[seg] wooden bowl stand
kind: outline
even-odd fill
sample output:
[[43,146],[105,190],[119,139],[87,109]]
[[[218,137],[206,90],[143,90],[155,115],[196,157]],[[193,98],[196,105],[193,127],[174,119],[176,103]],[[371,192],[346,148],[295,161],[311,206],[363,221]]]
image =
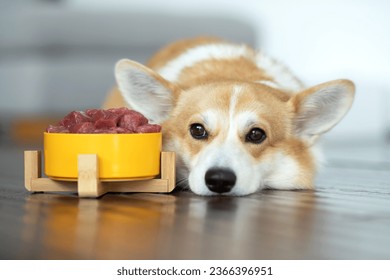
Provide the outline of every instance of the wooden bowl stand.
[[97,198],[109,192],[148,192],[167,193],[172,191],[175,186],[175,152],[161,152],[160,176],[155,179],[140,180],[120,181],[99,181],[98,158],[96,154],[80,154],[78,157],[78,177],[77,181],[63,181],[42,177],[41,164],[41,151],[24,151],[24,164],[25,186],[28,191],[33,192],[73,192],[77,191],[79,197],[93,198]]

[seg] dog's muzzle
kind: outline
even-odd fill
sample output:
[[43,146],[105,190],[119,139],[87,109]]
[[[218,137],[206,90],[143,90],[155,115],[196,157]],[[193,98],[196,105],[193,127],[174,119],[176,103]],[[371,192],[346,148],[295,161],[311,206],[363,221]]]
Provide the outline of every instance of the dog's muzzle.
[[232,170],[223,168],[212,168],[207,171],[205,175],[205,182],[210,191],[218,193],[225,193],[230,191],[234,186],[236,182],[236,176],[234,172]]

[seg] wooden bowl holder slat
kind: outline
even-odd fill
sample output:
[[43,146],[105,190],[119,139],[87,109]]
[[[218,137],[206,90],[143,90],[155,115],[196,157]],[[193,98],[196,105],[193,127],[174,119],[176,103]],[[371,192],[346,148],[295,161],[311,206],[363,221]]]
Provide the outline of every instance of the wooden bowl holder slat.
[[78,157],[78,177],[77,182],[73,181],[61,181],[48,178],[42,177],[41,164],[41,151],[24,151],[24,158],[25,186],[28,191],[33,192],[77,192],[80,197],[97,198],[109,192],[152,192],[167,193],[172,191],[175,186],[175,152],[161,152],[160,174],[159,178],[143,180],[117,181],[99,181],[98,158],[96,154],[80,154]]

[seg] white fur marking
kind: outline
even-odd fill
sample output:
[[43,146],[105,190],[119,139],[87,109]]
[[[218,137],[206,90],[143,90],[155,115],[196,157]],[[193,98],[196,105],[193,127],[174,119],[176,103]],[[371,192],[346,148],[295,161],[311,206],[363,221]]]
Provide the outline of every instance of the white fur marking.
[[234,116],[236,107],[238,100],[238,96],[242,90],[242,86],[238,85],[235,85],[233,88],[231,95],[230,103],[229,108],[229,116],[230,124],[233,124],[234,122]]
[[291,157],[282,153],[277,153],[274,159],[274,164],[271,168],[270,173],[265,179],[265,185],[272,188],[277,189],[283,189],[287,190],[292,189],[297,189],[301,187],[295,183],[295,179],[300,176],[300,167],[298,163]]
[[212,59],[228,59],[244,57],[254,61],[255,58],[252,52],[244,45],[220,44],[210,44],[206,45],[202,45],[188,50],[173,60],[169,62],[164,66],[157,71],[159,74],[167,80],[172,82],[177,81],[182,70],[195,64],[201,61]]
[[283,89],[295,92],[303,89],[303,85],[287,68],[287,67],[273,59],[265,55],[261,52],[258,52],[256,58],[256,63],[258,67],[265,70],[266,72],[274,81],[277,84]]
[[208,130],[213,131],[217,130],[218,122],[220,115],[221,114],[216,111],[211,109],[202,113],[200,117],[202,121],[205,125]]
[[281,89],[281,87],[276,83],[272,81],[268,80],[260,80],[262,81],[257,81],[254,83],[262,84],[269,87],[277,89]]

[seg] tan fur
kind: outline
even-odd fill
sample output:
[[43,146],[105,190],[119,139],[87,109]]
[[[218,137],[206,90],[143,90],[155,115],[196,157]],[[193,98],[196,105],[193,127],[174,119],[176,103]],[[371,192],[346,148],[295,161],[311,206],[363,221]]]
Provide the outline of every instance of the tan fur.
[[122,97],[118,88],[116,87],[114,87],[107,96],[102,106],[103,109],[125,107],[126,105]]
[[223,42],[221,39],[213,37],[196,37],[198,38],[185,39],[177,41],[167,45],[152,56],[149,60],[146,65],[152,69],[157,69],[165,65],[167,61],[170,61],[177,57],[184,52],[184,51],[197,46],[210,43]]
[[[277,90],[262,85],[254,84],[245,84],[246,90],[236,107],[238,111],[245,109],[256,111],[256,107],[260,103],[264,104],[264,110],[260,117],[266,121],[262,127],[266,132],[268,137],[262,145],[245,145],[246,148],[253,157],[256,163],[266,159],[277,151],[282,151],[287,155],[295,159],[304,171],[297,184],[302,188],[312,188],[314,176],[316,171],[312,155],[307,151],[308,145],[293,136],[291,129],[291,112],[292,110],[287,102],[290,98],[289,95]],[[192,118],[206,108],[217,110],[222,115],[228,118],[226,109],[230,100],[230,90],[224,90],[223,85],[227,88],[231,88],[239,82],[219,82],[218,92],[214,84],[207,84],[197,88],[196,91],[181,96],[183,104],[194,104],[195,106],[183,108],[179,105],[173,113],[173,117],[163,124],[164,139],[165,143],[175,138],[181,139],[182,148],[193,155],[197,155],[204,145],[216,140],[214,135],[210,135],[206,142],[194,141],[187,132],[190,123],[202,122],[201,120]],[[226,136],[222,131],[215,131],[221,143]],[[243,145],[245,135],[240,135]]]
[[[304,189],[312,188],[317,166],[312,149],[316,135],[301,136],[298,132],[297,121],[306,116],[298,115],[306,110],[310,114],[310,108],[302,109],[308,99],[315,93],[326,86],[340,87],[345,89],[353,99],[354,86],[351,82],[344,80],[336,81],[310,88],[300,93],[293,93],[289,90],[270,86],[261,82],[274,82],[269,73],[256,64],[256,52],[248,47],[248,56],[223,59],[206,59],[183,68],[175,82],[169,81],[159,75],[157,71],[191,48],[204,44],[224,42],[218,39],[205,37],[179,41],[169,45],[158,52],[149,60],[147,67],[129,61],[130,66],[151,77],[172,93],[172,101],[174,105],[168,119],[162,123],[165,148],[174,149],[180,143],[180,151],[184,156],[179,158],[183,165],[188,164],[188,157],[195,159],[204,148],[212,143],[223,145],[228,133],[230,124],[228,120],[242,112],[251,112],[256,114],[256,122],[252,124],[243,131],[238,131],[234,139],[239,139],[238,148],[250,155],[252,163],[259,166],[262,162],[277,161],[276,157],[284,157],[293,162],[298,175],[293,178],[293,182],[286,182],[291,188]],[[248,143],[245,137],[251,127],[258,127],[264,130],[267,136],[266,140],[259,145]],[[104,108],[127,106],[118,89],[114,88],[109,95],[104,104]],[[202,140],[195,140],[189,133],[189,126],[194,123],[202,123],[209,132],[209,138]],[[209,129],[206,122],[203,118],[205,111],[216,112],[221,119],[214,129]],[[232,93],[236,88],[240,88],[234,109],[231,109]],[[274,172],[271,168],[267,173]],[[320,101],[319,106],[323,106]],[[279,166],[274,169],[282,168]]]
[[[230,81],[237,82],[242,82],[266,80],[271,80],[262,69],[260,69],[252,62],[246,59],[233,59],[228,61],[211,59],[211,60],[204,61],[186,69],[184,69],[180,76],[178,84],[182,89],[187,89],[203,83],[222,82]],[[235,67],[231,67],[231,65],[235,65]]]
[[[239,81],[244,82],[249,81],[268,80],[272,80],[263,70],[258,68],[253,62],[245,59],[236,59],[228,61],[219,61],[211,59],[187,68],[181,74],[177,86],[184,90],[204,83],[231,81]],[[157,70],[162,67],[168,62],[174,59],[187,50],[191,48],[205,44],[225,42],[224,40],[212,37],[197,37],[197,38],[181,40],[170,44],[160,50],[150,58],[146,65],[152,69]],[[127,106],[120,94],[118,88],[114,87],[104,102],[102,108],[106,109],[110,108]],[[254,50],[252,55],[255,55]]]

